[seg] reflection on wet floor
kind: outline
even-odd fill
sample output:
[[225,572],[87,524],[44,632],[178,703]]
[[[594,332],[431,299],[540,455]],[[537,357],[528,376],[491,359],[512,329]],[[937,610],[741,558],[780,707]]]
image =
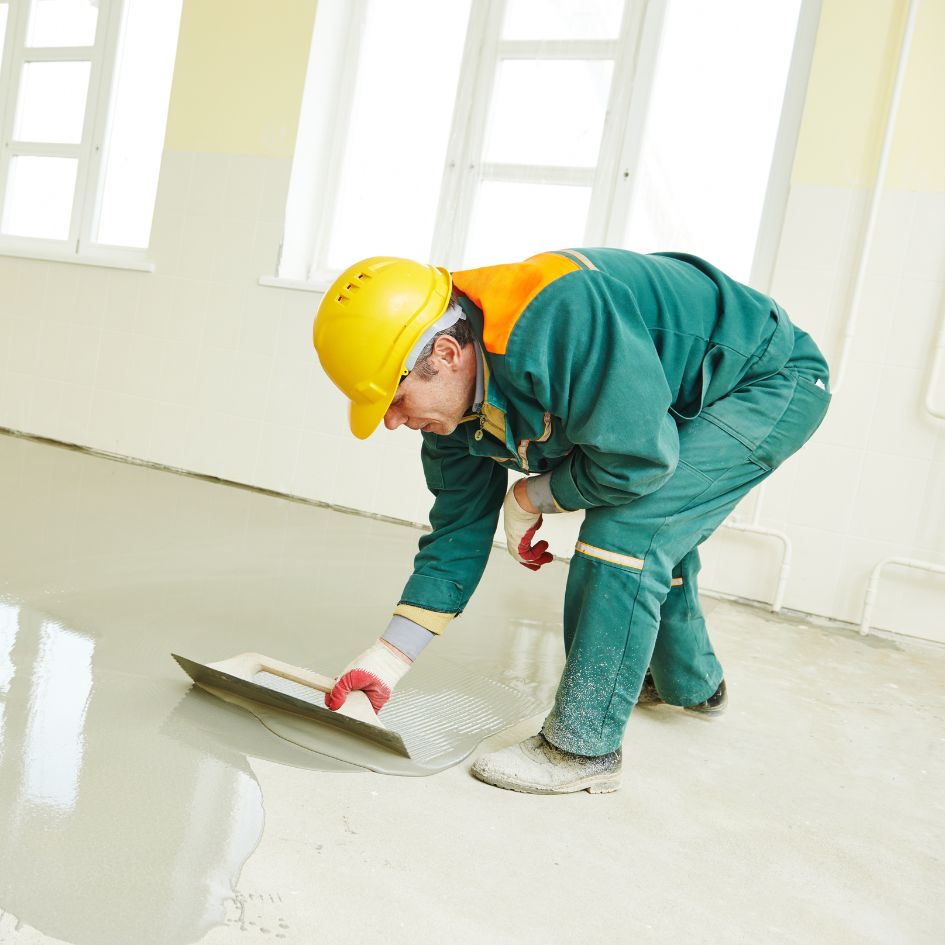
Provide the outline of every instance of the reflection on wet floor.
[[[221,921],[239,871],[262,835],[263,801],[250,758],[342,775],[358,770],[275,737],[243,711],[192,688],[168,654],[178,650],[207,662],[252,649],[332,675],[381,632],[411,566],[418,533],[409,528],[89,455],[0,434],[0,510],[7,540],[0,544],[0,909],[45,934],[70,942],[186,943]],[[437,646],[435,659],[419,662],[409,681],[417,690],[436,692],[438,664],[503,683],[548,706],[562,662],[558,619],[563,581],[551,568],[523,584],[513,563],[494,555],[477,600]]]
[[263,829],[260,790],[244,756],[228,750],[204,751],[161,735],[154,724],[181,696],[143,675],[109,670],[94,673],[96,638],[64,627],[61,621],[28,607],[2,604],[4,621],[0,647],[10,668],[1,697],[4,710],[0,763],[0,845],[4,862],[0,874],[0,907],[47,934],[71,942],[100,942],[106,922],[111,936],[128,941],[167,941],[166,928],[180,925],[187,941],[221,920],[223,898]]

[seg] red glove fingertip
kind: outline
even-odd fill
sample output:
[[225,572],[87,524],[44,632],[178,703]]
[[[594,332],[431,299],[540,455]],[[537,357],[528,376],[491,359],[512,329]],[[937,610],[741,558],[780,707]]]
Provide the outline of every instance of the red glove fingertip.
[[331,711],[336,711],[342,707],[346,700],[348,690],[339,682],[334,685],[331,691],[325,694],[325,704]]
[[547,553],[548,545],[547,541],[542,541],[520,552],[521,556],[528,561],[535,562],[539,560],[543,555]]
[[336,683],[332,690],[326,695],[325,704],[331,711],[336,711],[344,705],[349,691],[361,691],[368,699],[375,713],[379,713],[391,696],[391,689],[380,679],[372,673],[356,667],[344,674]]

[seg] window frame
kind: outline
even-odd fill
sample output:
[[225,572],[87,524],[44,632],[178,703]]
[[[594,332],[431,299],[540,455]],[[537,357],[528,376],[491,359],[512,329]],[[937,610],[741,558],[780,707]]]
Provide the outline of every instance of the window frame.
[[[94,242],[92,236],[97,227],[104,185],[103,160],[107,141],[117,59],[126,5],[124,0],[98,0],[98,15],[94,45],[81,47],[27,47],[26,42],[32,0],[2,0],[8,4],[7,26],[0,72],[0,89],[6,90],[0,101],[0,214],[4,206],[11,158],[17,156],[43,156],[76,158],[77,170],[68,237],[64,240],[0,234],[0,255],[146,271],[155,271],[149,248],[112,246]],[[23,66],[32,62],[86,62],[91,64],[81,142],[77,144],[64,144],[21,141],[14,138],[14,126]]]
[[[528,41],[500,39],[506,0],[472,0],[429,257],[450,269],[461,267],[478,185],[484,180],[578,184],[591,188],[583,245],[621,245],[632,210],[632,198],[669,0],[626,0],[617,40]],[[303,183],[295,172],[299,151],[295,156],[286,212],[318,221],[306,234],[304,249],[291,247],[287,255],[284,233],[275,275],[260,277],[259,284],[323,292],[339,273],[324,268],[333,217],[338,166],[347,138],[347,124],[339,120],[350,111],[359,54],[359,27],[367,13],[367,0],[351,0],[319,21],[318,15],[331,4],[319,3],[299,128],[309,128],[309,135],[300,134],[298,148],[305,153],[305,166],[315,169]],[[511,58],[613,60],[614,67],[597,163],[591,170],[550,166],[489,164],[482,159],[492,94],[500,62]],[[801,0],[749,280],[758,289],[769,291],[782,228],[822,0]],[[282,272],[305,268],[306,279],[284,276]]]
[[[587,237],[600,230],[606,202],[602,192],[607,189],[614,140],[627,110],[620,107],[626,95],[624,78],[633,73],[638,50],[633,40],[647,5],[631,0],[623,0],[624,8],[618,37],[610,40],[502,40],[501,35],[506,0],[487,0],[473,4],[460,73],[459,85],[430,254],[451,269],[460,265],[469,235],[477,188],[484,181],[577,185],[590,188],[590,204],[583,245],[601,241]],[[534,61],[612,61],[614,65],[597,162],[593,167],[580,168],[557,165],[500,164],[483,161],[487,124],[500,63],[518,59]]]

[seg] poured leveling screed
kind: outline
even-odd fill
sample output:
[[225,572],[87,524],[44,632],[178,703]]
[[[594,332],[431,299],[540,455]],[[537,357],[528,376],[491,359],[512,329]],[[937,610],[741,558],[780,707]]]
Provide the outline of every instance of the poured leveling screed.
[[483,739],[537,713],[543,707],[530,698],[469,671],[459,672],[448,664],[437,674],[445,687],[433,695],[405,687],[376,717],[364,693],[352,692],[341,710],[333,712],[324,706],[324,693],[331,689],[332,679],[258,654],[245,654],[205,666],[175,654],[174,658],[198,685],[217,697],[246,709],[274,734],[308,750],[381,773],[426,776],[464,760]]
[[[272,732],[247,713],[191,684],[169,653],[207,659],[264,648],[302,666],[337,674],[355,652],[379,634],[410,567],[419,531],[0,434],[0,942],[13,945],[188,945],[210,934],[210,945],[234,945],[233,905],[264,900],[275,911],[261,923],[294,943],[313,941],[299,907],[332,913],[323,895],[350,893],[318,871],[335,829],[348,838],[334,804],[349,804],[367,783],[383,780],[366,769],[428,774],[464,757],[482,737],[534,710],[548,706],[561,668],[558,583],[541,575],[521,589],[515,563],[496,555],[489,589],[412,673],[381,718],[388,729],[402,734],[413,761],[377,749],[350,753],[362,741],[261,705],[254,708]],[[245,869],[267,826],[285,816],[313,817],[299,833],[301,860],[281,851],[278,868],[256,879]],[[370,784],[382,804],[394,804],[418,786],[412,777]],[[293,935],[277,923],[289,917],[290,887],[307,890],[294,901]]]

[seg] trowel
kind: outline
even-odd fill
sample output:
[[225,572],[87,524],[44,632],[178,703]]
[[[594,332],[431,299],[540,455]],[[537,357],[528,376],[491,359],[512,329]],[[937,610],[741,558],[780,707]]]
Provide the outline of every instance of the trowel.
[[411,757],[400,734],[386,728],[378,718],[368,698],[360,691],[349,692],[343,706],[337,711],[329,710],[324,704],[324,694],[332,689],[334,682],[331,678],[258,653],[243,653],[218,662],[202,664],[175,654],[171,655],[194,682],[213,694],[232,693],[244,699],[301,716],[318,724],[324,724],[378,744],[403,757]]

